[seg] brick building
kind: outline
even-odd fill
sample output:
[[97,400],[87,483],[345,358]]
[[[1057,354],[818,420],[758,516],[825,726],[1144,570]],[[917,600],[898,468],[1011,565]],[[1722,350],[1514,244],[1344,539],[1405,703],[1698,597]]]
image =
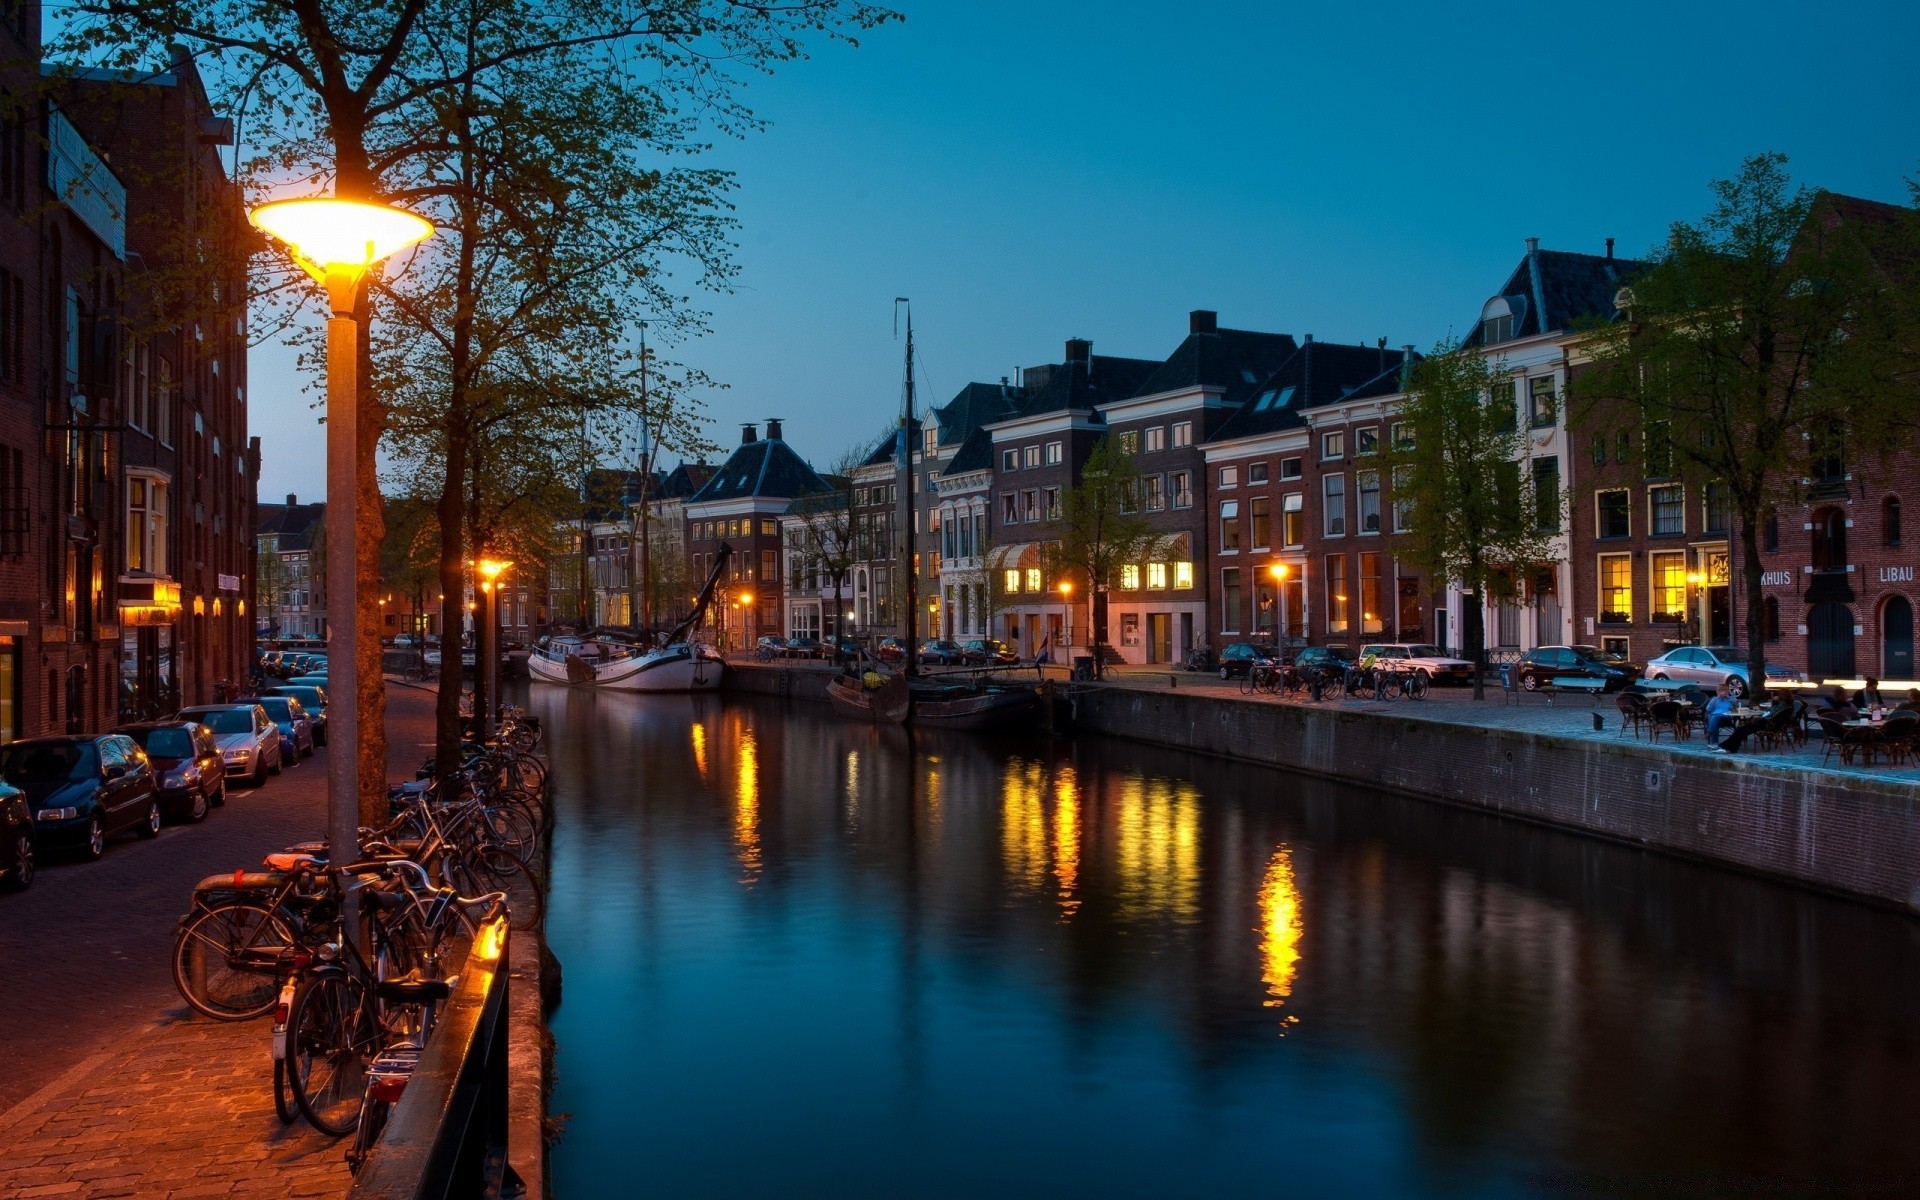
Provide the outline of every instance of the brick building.
[[782,634],[784,563],[781,521],[794,499],[826,490],[827,484],[784,441],[781,421],[767,420],[764,438],[753,424],[744,425],[742,439],[735,451],[685,503],[685,542],[695,588],[706,579],[723,542],[734,554],[708,618],[718,627],[722,648],[750,648],[760,636]]

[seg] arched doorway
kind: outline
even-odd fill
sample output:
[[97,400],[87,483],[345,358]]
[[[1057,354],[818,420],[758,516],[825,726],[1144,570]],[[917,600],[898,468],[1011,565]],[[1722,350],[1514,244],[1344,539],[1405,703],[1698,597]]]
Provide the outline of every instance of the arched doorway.
[[1913,640],[1913,613],[1911,604],[1905,597],[1895,596],[1888,600],[1883,610],[1881,622],[1883,649],[1882,678],[1904,680],[1914,679]]
[[1848,606],[1835,600],[1813,605],[1808,614],[1808,652],[1809,672],[1815,680],[1853,677],[1855,670],[1853,614]]

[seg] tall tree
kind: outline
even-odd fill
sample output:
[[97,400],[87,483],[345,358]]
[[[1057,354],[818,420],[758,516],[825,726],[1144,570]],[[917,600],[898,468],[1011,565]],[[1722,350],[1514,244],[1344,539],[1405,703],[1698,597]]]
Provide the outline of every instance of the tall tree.
[[1053,525],[1059,537],[1045,548],[1044,557],[1050,588],[1067,579],[1083,589],[1088,601],[1096,678],[1104,674],[1104,649],[1107,644],[1108,591],[1120,585],[1121,567],[1142,561],[1154,540],[1156,531],[1141,511],[1139,474],[1133,458],[1120,449],[1117,439],[1108,435],[1096,443],[1081,470],[1079,480],[1063,492],[1059,519]]
[[1474,698],[1484,697],[1484,606],[1487,600],[1513,600],[1522,594],[1521,582],[1554,557],[1561,501],[1558,489],[1530,504],[1524,499],[1520,465],[1526,442],[1518,422],[1514,386],[1504,364],[1449,339],[1412,365],[1401,420],[1408,435],[1383,456],[1394,485],[1394,502],[1411,528],[1398,536],[1398,555],[1432,579],[1456,582],[1463,593],[1463,648],[1475,666]]
[[1756,694],[1764,690],[1765,629],[1760,534],[1768,507],[1807,500],[1807,479],[1825,475],[1816,465],[1885,454],[1912,441],[1916,379],[1901,369],[1902,313],[1911,309],[1912,278],[1891,277],[1880,257],[1893,208],[1862,205],[1793,185],[1784,155],[1768,153],[1747,159],[1737,177],[1712,184],[1713,207],[1699,222],[1675,222],[1666,246],[1652,253],[1648,270],[1631,281],[1627,321],[1593,328],[1587,347],[1592,365],[1574,376],[1575,420],[1593,426],[1629,420],[1640,424],[1652,470],[1723,491],[1737,525],[1749,679]]

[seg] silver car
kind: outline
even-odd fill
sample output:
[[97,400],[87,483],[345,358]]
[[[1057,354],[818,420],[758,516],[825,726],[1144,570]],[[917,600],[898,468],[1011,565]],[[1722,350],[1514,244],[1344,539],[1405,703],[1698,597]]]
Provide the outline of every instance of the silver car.
[[1371,656],[1381,664],[1402,671],[1410,670],[1426,676],[1433,683],[1470,685],[1474,676],[1472,662],[1447,655],[1441,648],[1429,644],[1384,643],[1362,645],[1359,655],[1362,662]]
[[181,710],[177,719],[201,722],[211,729],[222,755],[228,777],[243,776],[254,786],[263,786],[268,775],[281,773],[285,751],[281,730],[257,702],[198,706]]
[[[1650,660],[1642,671],[1646,679],[1698,683],[1709,690],[1725,682],[1735,697],[1745,696],[1749,690],[1746,652],[1741,648],[1729,646],[1704,647],[1681,645]],[[1764,669],[1767,681],[1793,682],[1803,680],[1802,673],[1794,669],[1767,662]]]

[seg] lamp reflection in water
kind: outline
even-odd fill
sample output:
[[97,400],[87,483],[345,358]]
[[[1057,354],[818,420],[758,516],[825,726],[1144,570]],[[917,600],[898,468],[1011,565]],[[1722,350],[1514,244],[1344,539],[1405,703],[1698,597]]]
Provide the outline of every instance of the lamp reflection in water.
[[740,861],[746,873],[740,882],[750,885],[756,881],[762,867],[762,858],[758,826],[759,820],[758,803],[759,797],[757,744],[751,732],[743,728],[738,739],[738,762],[736,784],[736,809],[734,823],[734,833]]
[[1118,910],[1126,917],[1162,916],[1185,922],[1197,920],[1199,908],[1199,794],[1191,783],[1132,775],[1122,781],[1117,823]]
[[[1258,896],[1260,948],[1262,963],[1262,979],[1267,991],[1266,1007],[1279,1008],[1284,1006],[1291,994],[1300,956],[1301,924],[1300,897],[1295,880],[1290,848],[1282,842],[1275,850],[1266,870]],[[1283,1029],[1297,1022],[1297,1016],[1289,1015],[1282,1020]]]
[[703,723],[696,721],[690,725],[691,744],[697,771],[703,784],[709,782],[708,739],[707,732]]
[[1077,894],[1080,848],[1080,805],[1078,777],[1073,767],[1063,767],[1055,786],[1054,830],[1053,834],[1054,872],[1058,887],[1062,922],[1068,920],[1077,912],[1081,902]]
[[1031,890],[1038,889],[1046,876],[1048,851],[1044,806],[1044,769],[1038,762],[1012,758],[1007,763],[1003,777],[1002,814],[1003,855],[1008,874]]

